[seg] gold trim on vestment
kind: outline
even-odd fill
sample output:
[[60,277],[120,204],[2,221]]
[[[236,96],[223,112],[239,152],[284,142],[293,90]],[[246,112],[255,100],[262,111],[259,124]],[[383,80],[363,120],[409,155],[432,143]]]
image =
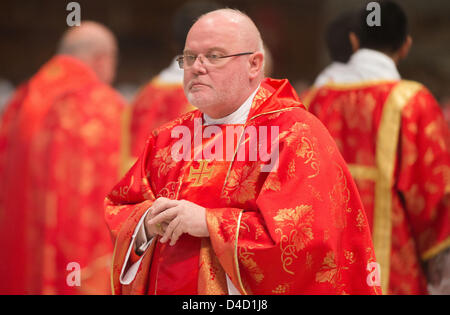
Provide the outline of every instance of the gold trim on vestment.
[[341,90],[360,88],[373,87],[371,86],[380,85],[394,83],[399,82],[399,83],[404,82],[408,82],[415,83],[411,81],[406,81],[388,80],[369,80],[367,81],[354,82],[344,83],[335,83],[331,82],[324,85],[323,87],[329,88],[337,90]]
[[[116,254],[117,244],[117,239],[118,239],[117,237],[114,243],[114,246],[111,261],[111,266],[110,271],[111,269],[110,277],[111,289],[111,293],[112,295],[116,295],[115,289],[114,278],[114,263]],[[120,278],[120,275],[119,276]]]
[[319,90],[319,88],[313,86],[307,93],[304,98],[305,99],[301,99],[302,103],[306,108],[308,111],[311,102],[315,97],[317,93]]
[[348,168],[353,177],[358,179],[365,180],[369,180],[376,181],[378,177],[378,170],[376,167],[372,166],[368,166],[356,164],[348,164]]
[[238,254],[238,243],[239,233],[242,215],[243,215],[243,210],[242,210],[239,215],[236,232],[235,239],[234,258],[236,274],[238,279],[237,280],[238,283],[240,288],[239,287],[240,292],[244,295],[248,295],[248,294],[245,290],[243,285],[242,280],[240,273],[239,263]]
[[128,105],[124,109],[121,118],[121,136],[120,151],[119,174],[119,178],[122,178],[125,174],[131,167],[135,160],[131,155],[131,143],[130,126],[131,122],[132,106]]
[[377,136],[376,159],[376,163],[378,170],[378,180],[376,181],[375,192],[374,221],[372,234],[376,258],[381,267],[381,284],[383,294],[388,294],[389,282],[392,234],[392,189],[394,182],[394,174],[400,134],[400,129],[403,109],[422,86],[416,82],[408,81],[400,81],[392,90],[387,99],[384,106]]
[[425,261],[433,258],[440,253],[448,248],[450,248],[450,237],[445,240],[437,245],[429,249],[423,254],[422,255],[422,260],[424,260]]

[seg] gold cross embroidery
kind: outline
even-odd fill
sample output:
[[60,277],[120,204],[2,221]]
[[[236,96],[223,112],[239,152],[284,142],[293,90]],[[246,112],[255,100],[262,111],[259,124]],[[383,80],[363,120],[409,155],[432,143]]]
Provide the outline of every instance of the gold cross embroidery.
[[193,187],[197,187],[202,185],[202,179],[205,178],[210,179],[213,173],[213,170],[214,166],[211,166],[211,168],[207,168],[208,164],[208,161],[200,161],[199,169],[195,169],[192,165],[190,168],[189,177],[188,176],[188,181],[190,181],[194,178],[194,182],[192,185]]

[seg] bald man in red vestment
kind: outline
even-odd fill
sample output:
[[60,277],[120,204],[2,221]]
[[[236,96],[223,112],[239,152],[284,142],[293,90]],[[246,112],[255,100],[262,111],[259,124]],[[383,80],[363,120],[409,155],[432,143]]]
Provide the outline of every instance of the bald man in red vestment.
[[0,292],[4,294],[105,294],[110,292],[108,280],[110,258],[112,249],[102,213],[104,195],[118,178],[121,115],[124,104],[121,97],[109,86],[115,75],[117,47],[116,39],[110,30],[96,22],[83,22],[80,27],[71,28],[64,35],[61,41],[58,54],[40,68],[38,72],[19,88],[6,110],[0,126],[0,175],[2,182],[0,192]]
[[239,11],[224,9],[204,14],[189,31],[183,55],[177,60],[184,71],[184,89],[188,100],[198,108],[158,128],[147,139],[145,148],[136,163],[106,198],[106,218],[115,241],[112,275],[113,293],[121,294],[379,294],[378,275],[368,224],[356,188],[335,144],[322,124],[304,108],[294,90],[287,80],[264,78],[264,50],[260,33],[249,17]]

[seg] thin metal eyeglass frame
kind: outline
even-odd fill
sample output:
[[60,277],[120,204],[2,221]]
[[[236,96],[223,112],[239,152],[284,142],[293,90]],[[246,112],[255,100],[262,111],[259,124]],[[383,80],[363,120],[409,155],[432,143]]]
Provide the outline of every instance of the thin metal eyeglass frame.
[[[250,55],[255,53],[253,52],[243,52],[245,53],[241,53],[229,55],[217,57],[219,59],[228,58],[237,56]],[[184,62],[184,57],[183,55],[179,55],[176,59],[177,63],[178,61],[179,66],[181,69],[185,69]],[[192,65],[187,68],[192,67],[192,66],[195,62],[199,56],[200,55],[197,55]],[[206,56],[206,55],[203,56],[208,59]]]

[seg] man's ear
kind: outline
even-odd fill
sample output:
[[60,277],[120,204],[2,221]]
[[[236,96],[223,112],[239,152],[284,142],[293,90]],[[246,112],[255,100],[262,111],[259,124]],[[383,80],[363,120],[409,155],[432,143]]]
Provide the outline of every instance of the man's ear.
[[264,71],[263,66],[264,68],[264,54],[260,52],[255,52],[249,59],[249,70],[250,78],[254,79],[255,78],[262,72]]
[[360,44],[359,40],[357,36],[354,32],[350,32],[349,35],[349,39],[352,49],[353,53],[355,53],[360,48]]
[[412,46],[413,41],[411,36],[409,35],[408,35],[405,41],[402,45],[398,51],[398,59],[400,60],[405,59],[408,55]]

